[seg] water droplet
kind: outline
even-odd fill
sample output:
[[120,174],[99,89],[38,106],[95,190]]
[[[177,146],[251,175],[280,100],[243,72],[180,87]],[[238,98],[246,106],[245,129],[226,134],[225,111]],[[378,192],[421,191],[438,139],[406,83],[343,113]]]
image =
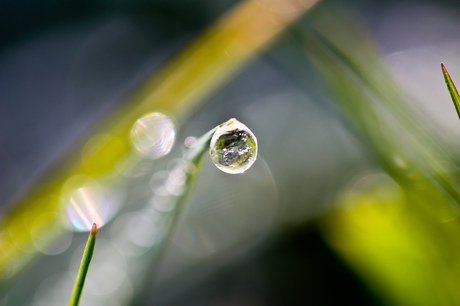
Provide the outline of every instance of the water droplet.
[[218,127],[215,132],[211,140],[209,152],[212,160],[217,167],[224,172],[232,174],[242,173],[251,167],[257,157],[257,139],[253,133],[248,127],[237,120],[233,118]]
[[131,132],[131,140],[135,148],[141,153],[152,159],[157,159],[169,153],[173,145],[175,138],[175,129],[171,120],[163,114],[159,113],[151,113],[138,119],[133,126]]

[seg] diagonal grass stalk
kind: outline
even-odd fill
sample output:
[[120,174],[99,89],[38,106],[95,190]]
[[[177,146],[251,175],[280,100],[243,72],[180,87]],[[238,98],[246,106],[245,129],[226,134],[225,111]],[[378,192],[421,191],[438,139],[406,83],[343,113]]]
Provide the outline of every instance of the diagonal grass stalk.
[[[448,145],[440,140],[434,133],[421,125],[416,113],[412,111],[382,67],[378,65],[377,56],[371,47],[363,48],[366,60],[361,62],[354,58],[357,52],[350,46],[344,47],[325,37],[334,37],[339,41],[337,33],[332,33],[338,29],[328,29],[325,34],[319,30],[311,29],[304,31],[305,44],[308,55],[328,86],[340,102],[338,106],[347,119],[351,122],[362,141],[381,166],[386,171],[399,183],[405,186],[410,195],[416,198],[423,197],[432,199],[432,201],[422,201],[433,214],[444,220],[451,219],[457,216],[460,208],[460,200],[459,185],[456,179],[445,165],[447,161],[456,164],[447,150]],[[423,190],[414,189],[414,181],[423,182],[427,188]],[[368,64],[373,64],[373,75],[364,72]],[[362,43],[355,46],[371,45],[366,37],[361,37]],[[354,36],[349,33],[345,37],[359,37],[361,30],[357,30]]]
[[[370,46],[370,41],[361,28],[345,27],[339,28],[335,25],[340,18],[330,15],[329,25],[306,33],[305,43],[308,55],[334,96],[338,107],[354,128],[355,132],[380,168],[373,169],[372,175],[362,174],[358,177],[359,181],[339,193],[336,209],[321,217],[318,224],[326,241],[353,269],[386,304],[411,305],[459,304],[458,285],[459,262],[457,257],[460,247],[458,242],[459,222],[459,185],[455,150],[418,117],[416,108],[412,109],[394,82],[379,63],[378,53]],[[453,83],[444,73],[450,92],[455,94]],[[346,35],[342,32],[351,29]]]
[[[185,189],[177,198],[175,202],[174,209],[169,215],[166,221],[163,229],[164,235],[160,243],[155,248],[154,253],[149,262],[149,267],[145,268],[145,279],[142,284],[142,288],[136,298],[143,299],[149,296],[153,286],[155,286],[164,258],[167,253],[181,223],[182,218],[186,214],[190,197],[196,181],[198,177],[205,153],[209,151],[213,160],[216,165],[216,161],[212,157],[213,154],[224,154],[235,149],[234,143],[244,144],[244,147],[238,147],[239,151],[230,153],[232,155],[239,156],[235,159],[230,159],[234,164],[241,165],[240,161],[250,161],[244,167],[244,171],[229,172],[218,167],[223,172],[238,174],[243,172],[247,169],[252,166],[257,157],[257,141],[255,135],[243,124],[233,118],[212,129],[199,138],[196,142],[183,153],[182,160],[173,171],[177,170],[182,171],[185,175],[184,185]],[[222,148],[218,144],[214,143],[215,138],[220,139],[220,137],[228,140],[221,152],[214,147]],[[250,151],[251,159],[244,153]],[[243,131],[247,132],[243,135],[252,135],[250,136],[241,136]],[[235,135],[236,130],[238,137],[234,138],[230,138]],[[136,301],[134,304],[140,303],[142,301]]]
[[445,81],[447,86],[456,110],[457,114],[460,120],[460,97],[458,92],[448,72],[443,63],[441,63],[441,66]]
[[87,243],[82,259],[72,295],[68,306],[78,306],[82,293],[84,285],[91,261],[95,246],[97,233],[97,225],[93,224]]
[[[162,232],[164,233],[162,239],[158,245],[149,251],[149,266],[144,268],[144,278],[139,291],[136,295],[137,300],[133,304],[141,304],[142,300],[149,296],[157,282],[164,259],[176,234],[180,224],[189,207],[189,199],[199,174],[205,153],[208,151],[214,164],[222,171],[227,173],[238,174],[242,173],[251,167],[257,158],[257,138],[249,128],[234,118],[231,119],[212,129],[197,140],[184,152],[181,161],[171,172],[179,171],[185,174],[185,179],[183,183],[184,189],[175,200],[174,210],[165,217]],[[221,162],[223,162],[227,168],[223,170]]]
[[183,154],[183,164],[178,167],[183,169],[186,176],[184,181],[185,191],[177,198],[174,210],[170,213],[169,217],[165,222],[163,229],[164,235],[160,243],[154,248],[152,257],[149,262],[149,266],[145,268],[146,273],[139,292],[135,298],[139,299],[139,303],[144,299],[149,296],[153,286],[155,286],[165,255],[166,255],[183,217],[187,211],[187,204],[200,170],[204,156],[209,148],[209,143],[217,127],[208,132],[198,139],[195,145]]

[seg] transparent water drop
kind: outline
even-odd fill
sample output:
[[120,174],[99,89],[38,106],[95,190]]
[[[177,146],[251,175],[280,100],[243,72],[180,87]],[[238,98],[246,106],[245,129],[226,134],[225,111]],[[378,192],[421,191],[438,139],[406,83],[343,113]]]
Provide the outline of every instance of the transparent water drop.
[[210,148],[209,152],[212,160],[217,167],[222,171],[227,173],[234,174],[242,173],[249,169],[255,161],[257,157],[257,138],[248,127],[237,120],[233,118],[218,127],[213,135],[210,144]]
[[131,130],[131,141],[135,148],[142,154],[152,159],[157,159],[169,153],[175,141],[175,128],[171,120],[166,115],[155,112],[156,113],[151,113],[140,118],[136,121]]

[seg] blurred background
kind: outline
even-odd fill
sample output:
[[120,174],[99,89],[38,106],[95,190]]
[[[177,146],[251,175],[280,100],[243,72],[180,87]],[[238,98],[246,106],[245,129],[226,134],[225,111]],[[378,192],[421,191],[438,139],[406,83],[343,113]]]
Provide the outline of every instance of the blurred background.
[[[98,239],[80,305],[334,305],[341,302],[357,305],[459,305],[460,245],[459,122],[439,65],[443,61],[455,82],[460,83],[460,4],[456,1],[232,1],[145,0],[129,1],[3,1],[0,7],[0,305],[63,305],[69,300],[91,223],[98,222]],[[233,117],[247,125],[257,135],[259,156],[253,167],[243,174],[225,174],[215,167],[206,152],[201,167],[193,163],[193,183],[188,180],[190,166],[183,159],[196,138]],[[163,147],[150,148],[160,137]]]

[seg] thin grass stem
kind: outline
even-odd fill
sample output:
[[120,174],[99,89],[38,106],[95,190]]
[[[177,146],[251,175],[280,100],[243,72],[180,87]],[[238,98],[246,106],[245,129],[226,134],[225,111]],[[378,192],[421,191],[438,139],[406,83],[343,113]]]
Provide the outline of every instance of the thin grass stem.
[[92,257],[94,251],[97,233],[97,225],[94,223],[91,230],[87,243],[83,256],[77,278],[75,284],[74,289],[68,306],[77,306],[79,303],[83,289],[89,267]]
[[445,80],[447,86],[453,102],[456,110],[459,117],[460,119],[460,97],[458,92],[452,80],[443,63],[441,63],[441,66],[442,70]]
[[[213,135],[218,127],[217,126],[206,133],[198,139],[193,147],[188,149],[182,156],[184,163],[183,167],[186,174],[185,185],[185,191],[177,198],[175,208],[166,224],[165,223],[164,236],[160,243],[156,248],[156,251],[151,260],[149,266],[145,268],[148,276],[144,281],[140,292],[137,296],[137,298],[142,299],[150,295],[152,289],[155,285],[161,268],[161,265],[167,253],[181,221],[187,210],[187,203],[199,174],[204,155],[209,149],[209,144]],[[194,171],[190,171],[186,169],[192,167]],[[140,300],[134,303],[140,302]]]

